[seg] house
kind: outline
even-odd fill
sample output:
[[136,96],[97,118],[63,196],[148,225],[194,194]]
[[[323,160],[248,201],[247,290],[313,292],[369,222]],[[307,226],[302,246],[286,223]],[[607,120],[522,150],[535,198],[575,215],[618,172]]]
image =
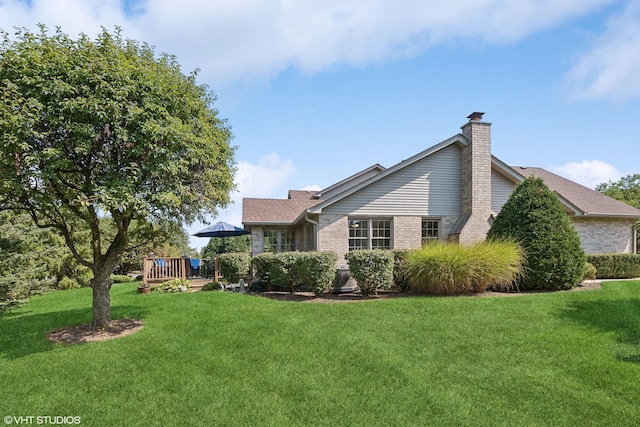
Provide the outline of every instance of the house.
[[347,267],[343,255],[351,250],[368,248],[397,249],[417,248],[433,238],[465,244],[483,241],[493,221],[517,184],[529,176],[540,177],[559,197],[577,232],[586,253],[636,253],[636,224],[640,217],[640,210],[540,168],[509,166],[491,154],[491,124],[482,120],[483,113],[472,113],[461,132],[389,168],[376,164],[320,191],[290,191],[287,199],[243,198],[243,226],[252,233],[253,253],[292,251],[335,251],[339,256],[338,268]]

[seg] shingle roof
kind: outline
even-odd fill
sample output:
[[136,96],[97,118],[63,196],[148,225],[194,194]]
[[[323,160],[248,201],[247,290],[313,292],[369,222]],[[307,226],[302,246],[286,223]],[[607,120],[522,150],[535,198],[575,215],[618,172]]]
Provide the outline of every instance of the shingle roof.
[[285,199],[271,199],[243,198],[242,223],[246,225],[257,224],[292,224],[303,212],[322,201],[323,200]]
[[312,199],[314,195],[318,192],[316,191],[304,190],[289,190],[288,197],[288,199],[307,200],[308,200]]
[[581,211],[580,213],[584,215],[595,216],[614,216],[623,217],[640,218],[640,210],[581,185],[541,168],[512,166],[513,169],[524,176],[534,176],[542,179],[549,188],[554,191],[571,204]]

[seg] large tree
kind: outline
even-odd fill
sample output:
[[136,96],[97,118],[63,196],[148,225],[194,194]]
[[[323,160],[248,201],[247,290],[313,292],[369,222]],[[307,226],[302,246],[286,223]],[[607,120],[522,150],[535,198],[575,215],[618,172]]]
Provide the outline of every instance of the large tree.
[[[232,138],[229,126],[212,107],[214,97],[207,87],[196,83],[196,73],[183,74],[175,57],[165,54],[157,56],[150,45],[123,38],[119,29],[111,33],[104,29],[94,40],[83,34],[73,39],[58,29],[52,34],[43,25],[37,34],[22,28],[13,35],[0,31],[0,210],[26,211],[38,227],[55,229],[63,238],[76,259],[93,272],[93,327],[107,327],[111,321],[110,278],[128,244],[130,226],[134,220],[152,223],[159,220],[189,223],[227,205],[233,185],[235,147],[229,145]],[[88,256],[83,254],[75,237],[79,228],[89,232],[90,248]],[[112,221],[116,231],[107,235],[101,231],[100,222],[105,219]]]

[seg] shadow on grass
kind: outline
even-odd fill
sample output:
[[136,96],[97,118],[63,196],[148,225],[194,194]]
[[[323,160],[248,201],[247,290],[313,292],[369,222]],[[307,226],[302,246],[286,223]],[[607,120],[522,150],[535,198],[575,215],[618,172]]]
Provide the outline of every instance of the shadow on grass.
[[626,299],[582,301],[574,302],[561,312],[561,317],[595,328],[604,332],[614,333],[621,346],[616,352],[616,356],[619,360],[633,363],[640,364],[640,298],[628,298]]
[[[13,359],[51,350],[57,347],[46,339],[45,334],[50,331],[71,326],[92,322],[92,308],[88,308],[36,314],[28,311],[16,312],[10,312],[0,315],[0,356]],[[112,308],[112,319],[131,318],[142,318],[146,310],[137,306],[117,306]]]

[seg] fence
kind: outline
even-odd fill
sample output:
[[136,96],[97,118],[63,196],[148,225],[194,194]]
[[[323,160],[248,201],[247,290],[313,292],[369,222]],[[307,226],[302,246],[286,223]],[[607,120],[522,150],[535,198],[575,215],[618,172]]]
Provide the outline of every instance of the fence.
[[194,260],[184,257],[145,257],[143,264],[143,283],[157,283],[175,279],[209,278],[219,282],[222,278],[219,267],[218,257],[208,260]]

